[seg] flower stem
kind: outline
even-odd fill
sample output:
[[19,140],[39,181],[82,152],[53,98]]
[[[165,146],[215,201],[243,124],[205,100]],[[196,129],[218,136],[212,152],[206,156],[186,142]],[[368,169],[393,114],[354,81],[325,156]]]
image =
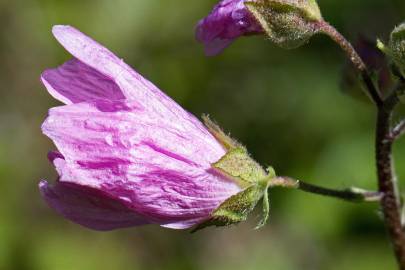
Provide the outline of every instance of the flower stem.
[[295,189],[304,191],[309,193],[316,194],[324,196],[336,198],[347,201],[354,202],[373,202],[380,201],[382,197],[382,194],[378,192],[368,191],[361,189],[356,188],[352,188],[341,190],[337,190],[318,186],[288,177],[278,177],[273,179],[270,187],[281,187]]
[[372,80],[369,72],[364,62],[348,40],[339,32],[331,25],[325,21],[320,21],[317,26],[321,32],[327,35],[340,46],[347,55],[350,60],[359,72],[365,85],[368,92],[367,92],[370,97],[378,107],[382,105],[383,101],[377,89]]

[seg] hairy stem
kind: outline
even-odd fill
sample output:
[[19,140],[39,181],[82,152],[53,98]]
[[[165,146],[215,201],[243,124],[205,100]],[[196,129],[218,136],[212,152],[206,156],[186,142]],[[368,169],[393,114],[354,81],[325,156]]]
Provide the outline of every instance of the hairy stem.
[[391,126],[392,116],[393,110],[398,101],[396,93],[392,93],[394,94],[384,101],[384,106],[378,108],[378,112],[376,130],[376,156],[379,185],[379,191],[383,193],[384,195],[381,201],[381,205],[384,215],[385,224],[389,233],[400,269],[405,270],[405,234],[402,228],[401,221],[401,206],[400,197],[398,191],[396,175],[395,176],[392,154],[392,146],[393,144]]
[[378,192],[368,191],[356,188],[352,188],[341,190],[326,188],[307,183],[305,182],[288,177],[276,177],[271,183],[270,187],[282,187],[295,189],[304,191],[309,193],[316,194],[324,196],[336,198],[347,201],[354,202],[373,202],[378,201],[382,198],[382,194]]
[[[403,128],[400,126],[391,131],[391,124],[393,111],[398,102],[399,90],[403,89],[400,85],[389,97],[384,100],[381,97],[369,74],[367,67],[353,47],[335,28],[326,22],[321,22],[319,26],[320,31],[332,38],[345,52],[359,72],[367,88],[367,92],[374,102],[378,110],[376,129],[376,159],[378,178],[379,192],[383,194],[380,203],[383,211],[385,224],[389,234],[400,269],[405,270],[405,233],[402,228],[401,221],[401,207],[396,178],[394,170],[392,154],[393,134],[401,134]],[[402,76],[399,80],[403,80]]]
[[377,106],[381,106],[383,102],[381,97],[377,89],[372,80],[369,72],[365,64],[359,55],[348,40],[341,34],[331,25],[325,21],[321,21],[317,26],[318,26],[321,32],[327,35],[340,46],[347,55],[350,60],[359,72],[365,85],[368,92],[367,93]]

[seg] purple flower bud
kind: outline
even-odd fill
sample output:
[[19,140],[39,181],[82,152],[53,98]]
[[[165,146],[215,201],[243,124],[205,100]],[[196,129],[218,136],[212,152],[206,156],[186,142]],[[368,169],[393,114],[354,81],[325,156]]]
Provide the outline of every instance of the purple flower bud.
[[250,13],[245,6],[245,0],[222,0],[217,4],[209,15],[198,23],[196,31],[196,36],[197,40],[205,45],[205,51],[207,55],[214,55],[219,53],[237,38],[244,35],[258,34],[263,33],[262,27]]
[[53,141],[59,151],[48,154],[60,177],[53,186],[42,180],[39,185],[42,195],[50,206],[68,219],[92,229],[105,230],[148,224],[158,224],[164,227],[179,229],[189,228],[207,219],[220,204],[242,190],[236,183],[212,169],[211,164],[216,162],[226,154],[225,150],[200,121],[186,111],[107,49],[70,26],[54,26],[53,31],[54,37],[75,57],[58,68],[45,71],[40,78],[51,95],[67,105],[52,108],[42,126],[42,132]]

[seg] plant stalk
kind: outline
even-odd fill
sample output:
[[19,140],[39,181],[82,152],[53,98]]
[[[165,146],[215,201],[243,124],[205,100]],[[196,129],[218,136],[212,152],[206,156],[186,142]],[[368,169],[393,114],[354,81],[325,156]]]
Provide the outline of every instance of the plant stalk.
[[405,234],[402,228],[401,219],[401,204],[397,184],[397,180],[394,171],[392,152],[393,141],[391,138],[391,128],[392,114],[394,107],[394,102],[388,100],[384,103],[388,105],[379,108],[378,112],[376,130],[376,154],[377,168],[379,183],[379,191],[383,193],[384,195],[381,201],[381,206],[383,210],[385,224],[389,234],[400,269],[405,270]]
[[393,162],[392,153],[392,148],[394,140],[392,137],[393,132],[391,128],[392,117],[393,111],[399,100],[397,90],[393,94],[383,101],[375,85],[372,80],[366,65],[351,44],[332,26],[326,22],[320,22],[320,31],[332,38],[345,52],[360,74],[367,88],[368,93],[378,109],[376,125],[376,138],[375,145],[377,170],[379,191],[383,195],[380,202],[383,212],[385,225],[390,237],[400,270],[405,270],[405,233],[401,224],[401,204]]
[[366,202],[377,202],[381,200],[382,194],[378,192],[371,191],[367,191],[362,189],[354,188],[339,190],[322,187],[291,178],[292,177],[278,177],[273,179],[270,187],[282,187],[295,189],[303,191],[310,193],[339,199],[351,202],[357,202],[355,203]]

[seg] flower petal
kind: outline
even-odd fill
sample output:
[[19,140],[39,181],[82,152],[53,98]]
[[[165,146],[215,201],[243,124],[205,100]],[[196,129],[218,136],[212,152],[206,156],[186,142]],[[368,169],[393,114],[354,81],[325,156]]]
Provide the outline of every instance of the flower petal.
[[220,53],[232,43],[235,39],[223,39],[218,37],[214,39],[213,39],[208,42],[205,43],[205,54],[208,56],[214,56]]
[[77,103],[90,100],[99,99],[105,99],[116,100],[125,99],[125,97],[119,88],[113,80],[87,65],[76,59],[72,59],[56,69],[51,69],[47,70],[41,75],[41,79],[51,95],[55,98],[66,104]]
[[39,187],[42,195],[50,207],[51,207],[71,221],[92,229],[103,231],[148,224],[146,220],[133,212],[120,202],[114,199],[108,197],[99,191],[85,187],[57,182],[54,186],[50,186],[46,181],[41,181]]
[[205,45],[205,53],[210,56],[215,55],[222,51],[226,47],[230,45],[235,39],[241,36],[262,33],[263,31],[261,27],[249,13],[244,4],[245,0],[222,0],[215,6],[209,15],[198,23],[196,30],[196,36],[197,40]]
[[204,132],[206,130],[202,124],[191,114],[187,112],[173,100],[162,92],[154,85],[144,78],[107,49],[92,39],[71,26],[65,26],[59,25],[53,27],[53,33],[57,40],[76,58],[81,62],[109,78],[118,86],[122,94],[129,100],[135,100],[146,110],[156,118],[166,118],[168,121],[179,122],[178,119],[187,119],[187,121],[179,123],[181,125],[187,125],[193,129],[197,128]]
[[148,218],[150,222],[174,228],[189,227],[208,216],[221,202],[241,190],[236,184],[211,171],[211,164],[221,158],[225,153],[224,149],[208,132],[193,125],[182,124],[190,119],[179,119],[175,122],[164,118],[154,118],[136,102],[99,100],[88,103],[83,103],[64,106],[51,109],[48,117],[42,127],[43,132],[53,140],[60,152],[66,158],[66,170],[59,170],[61,183],[71,182],[77,185],[99,189],[113,198],[118,198],[137,213]]
[[[101,45],[92,39],[71,26],[66,26],[58,25],[53,27],[52,31],[57,40],[76,58],[85,64],[112,79],[118,86],[126,98],[132,100],[136,100],[146,108],[163,116],[170,117],[174,114],[178,113],[182,114],[186,113],[180,106],[162,92],[150,82],[144,78],[106,48]],[[172,112],[168,115],[166,114]]]

